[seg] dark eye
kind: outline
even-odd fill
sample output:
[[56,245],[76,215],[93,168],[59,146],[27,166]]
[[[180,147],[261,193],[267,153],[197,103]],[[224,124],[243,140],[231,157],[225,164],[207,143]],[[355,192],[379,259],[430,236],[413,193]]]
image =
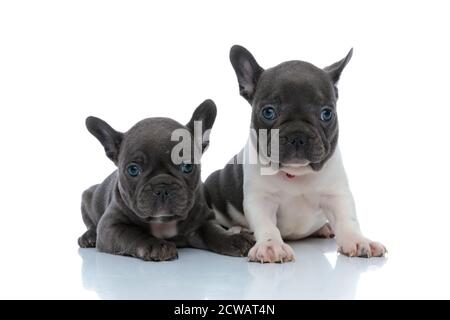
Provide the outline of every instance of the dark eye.
[[320,117],[322,121],[327,122],[331,120],[333,116],[333,111],[332,109],[328,107],[324,107],[321,111]]
[[127,168],[127,170],[128,174],[132,177],[136,177],[141,173],[141,169],[139,165],[135,164],[130,164]]
[[275,120],[277,118],[277,114],[274,107],[270,105],[263,107],[263,110],[262,108],[261,113],[264,119],[271,121]]
[[192,172],[193,168],[193,164],[188,163],[184,163],[182,164],[181,164],[180,168],[182,172],[187,174]]

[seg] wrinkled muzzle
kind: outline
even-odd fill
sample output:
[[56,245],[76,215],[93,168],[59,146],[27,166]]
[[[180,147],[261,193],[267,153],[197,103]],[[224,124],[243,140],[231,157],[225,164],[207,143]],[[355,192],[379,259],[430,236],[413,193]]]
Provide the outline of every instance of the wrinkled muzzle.
[[300,130],[287,129],[280,129],[279,140],[279,159],[281,164],[286,164],[293,165],[298,164],[303,165],[309,163],[317,163],[322,161],[326,157],[329,147],[328,142],[323,139],[315,128],[307,128]]
[[138,210],[137,214],[145,220],[163,222],[184,219],[192,205],[193,194],[184,186],[179,183],[170,180],[165,182],[164,179],[157,179],[153,178],[141,189],[137,197],[136,206]]

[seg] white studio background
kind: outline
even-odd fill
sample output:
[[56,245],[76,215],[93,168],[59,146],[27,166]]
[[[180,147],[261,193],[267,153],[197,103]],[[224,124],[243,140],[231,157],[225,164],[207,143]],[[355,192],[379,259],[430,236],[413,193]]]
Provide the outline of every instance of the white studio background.
[[[0,268],[0,298],[69,298],[88,297],[76,278],[80,267],[76,240],[84,230],[79,208],[82,190],[103,180],[114,168],[96,139],[87,132],[83,122],[88,115],[100,116],[118,130],[125,131],[142,118],[165,115],[186,124],[195,108],[206,98],[214,99],[218,108],[218,116],[211,134],[211,145],[203,159],[203,178],[226,163],[244,144],[248,133],[251,108],[239,95],[237,82],[228,58],[229,49],[234,43],[248,47],[262,67],[270,67],[286,60],[306,60],[322,68],[340,59],[353,47],[354,57],[343,73],[339,87],[340,145],[357,204],[361,225],[367,235],[386,244],[390,252],[385,274],[404,290],[393,291],[377,285],[376,276],[359,280],[373,282],[374,291],[359,292],[359,296],[370,298],[450,297],[448,292],[449,278],[443,276],[450,261],[448,251],[450,155],[449,130],[450,23],[448,2],[443,1],[166,1],[1,1],[0,6],[0,84],[1,184],[0,238],[2,249]],[[395,260],[405,261],[400,269]]]

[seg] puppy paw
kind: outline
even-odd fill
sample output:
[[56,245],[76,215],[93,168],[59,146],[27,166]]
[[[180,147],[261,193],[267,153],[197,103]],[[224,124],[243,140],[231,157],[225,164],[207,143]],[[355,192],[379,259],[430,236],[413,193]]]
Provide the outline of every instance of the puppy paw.
[[78,239],[78,245],[82,248],[92,248],[96,246],[96,236],[97,238],[96,230],[94,229],[89,229],[80,237]]
[[351,234],[339,238],[337,241],[338,247],[339,252],[350,257],[364,257],[368,258],[373,257],[379,257],[384,256],[387,252],[386,248],[382,244],[368,239],[358,234]]
[[327,222],[324,226],[312,234],[311,237],[320,238],[325,238],[330,239],[335,237],[335,235],[331,227]]
[[151,241],[142,245],[138,246],[136,249],[136,257],[141,259],[145,261],[164,261],[177,259],[178,257],[177,249],[175,244],[167,241],[161,240]]
[[243,257],[247,255],[250,249],[254,246],[255,242],[254,236],[248,232],[243,232],[239,233],[234,233],[227,235],[223,241],[221,248],[219,253],[232,256]]
[[295,260],[293,251],[291,247],[285,243],[272,240],[268,240],[263,242],[257,243],[249,252],[248,257],[250,261],[265,263],[283,262],[287,262]]

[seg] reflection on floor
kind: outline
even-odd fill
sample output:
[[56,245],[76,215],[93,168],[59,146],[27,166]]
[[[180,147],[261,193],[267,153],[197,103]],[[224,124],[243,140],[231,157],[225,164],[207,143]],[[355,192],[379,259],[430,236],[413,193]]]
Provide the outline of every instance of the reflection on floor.
[[178,260],[169,262],[144,262],[137,259],[100,253],[93,249],[78,249],[82,260],[82,275],[83,285],[86,289],[95,291],[102,299],[319,299],[354,299],[360,275],[370,268],[375,269],[381,268],[387,259],[383,258],[364,259],[360,258],[350,258],[336,254],[336,246],[333,240],[310,239],[291,244],[296,252],[296,263],[270,264],[248,263],[245,258],[234,258],[194,249],[180,249]]

